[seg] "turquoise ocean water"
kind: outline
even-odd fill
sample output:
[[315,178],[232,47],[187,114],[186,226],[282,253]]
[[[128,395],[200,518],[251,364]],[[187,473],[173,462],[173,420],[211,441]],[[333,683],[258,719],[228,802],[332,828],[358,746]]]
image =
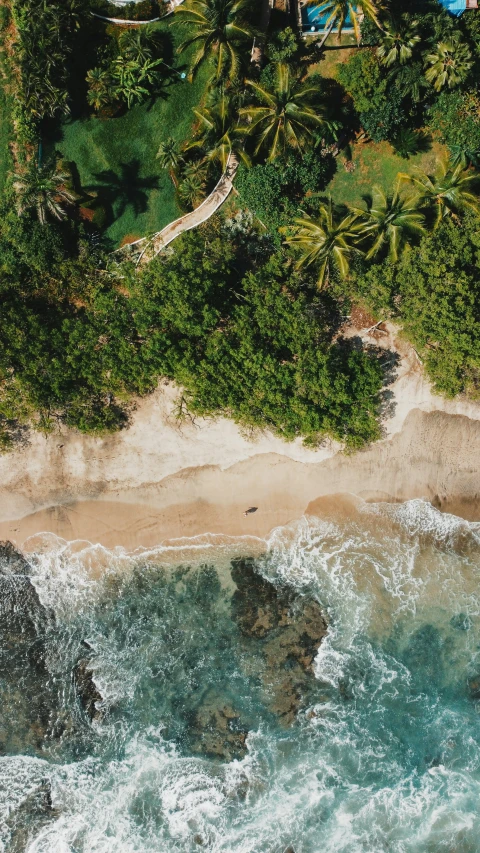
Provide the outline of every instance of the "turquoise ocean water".
[[[3,559],[0,665],[0,851],[35,853],[189,853],[205,850],[226,853],[474,853],[480,852],[480,621],[479,616],[480,526],[440,513],[421,500],[399,505],[361,505],[323,518],[305,518],[273,532],[265,542],[205,537],[133,555],[47,538],[26,564]],[[284,683],[291,686],[299,651],[269,647],[269,617],[262,609],[256,638],[242,633],[239,563],[231,567],[232,557],[255,552],[255,568],[300,616],[306,601],[319,603],[329,625],[308,678],[295,684],[294,713],[283,717],[276,708]],[[84,672],[93,701],[88,714],[79,698],[79,672]],[[288,633],[292,647],[307,641]]]

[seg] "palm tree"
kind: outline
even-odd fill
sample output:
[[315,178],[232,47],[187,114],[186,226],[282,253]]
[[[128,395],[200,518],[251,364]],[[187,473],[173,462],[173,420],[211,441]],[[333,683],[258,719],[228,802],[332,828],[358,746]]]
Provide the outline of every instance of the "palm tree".
[[197,137],[187,148],[200,148],[205,151],[206,160],[211,163],[218,163],[224,173],[230,155],[233,154],[247,165],[250,165],[250,160],[244,146],[244,134],[237,124],[237,114],[231,100],[223,93],[212,106],[193,110],[199,122]]
[[360,27],[360,21],[362,16],[368,17],[381,29],[381,25],[379,19],[379,4],[374,0],[325,0],[319,4],[317,0],[307,0],[306,5],[313,5],[318,6],[319,15],[327,17],[324,26],[326,33],[330,33],[336,26],[337,30],[337,39],[340,43],[342,31],[349,18],[353,26],[357,43],[360,43],[361,36]]
[[380,46],[377,49],[377,54],[382,64],[388,67],[395,65],[405,65],[412,56],[415,47],[421,39],[416,31],[419,24],[415,21],[398,26],[392,21],[386,24],[382,33]]
[[156,33],[151,25],[145,27],[131,28],[124,30],[119,39],[119,44],[122,56],[132,59],[141,64],[145,62],[153,59],[154,55],[159,53],[159,46]]
[[121,56],[118,56],[112,65],[112,75],[117,95],[127,103],[129,109],[134,102],[141,102],[149,95],[150,91],[149,87],[155,84],[157,76],[156,68],[162,63],[162,59],[152,60],[147,60],[141,62]]
[[109,71],[100,67],[89,70],[86,79],[89,87],[87,95],[87,102],[97,111],[98,111],[110,105],[115,99],[115,89],[113,81]]
[[402,249],[410,237],[420,235],[425,232],[425,217],[419,210],[418,198],[401,197],[397,186],[391,194],[386,194],[382,188],[376,185],[372,189],[372,195],[366,198],[366,211],[358,208],[351,208],[354,213],[363,220],[364,227],[360,235],[364,238],[373,238],[373,244],[366,254],[366,260],[377,256],[384,249],[388,249],[389,260],[393,263],[398,261]]
[[428,67],[425,73],[426,80],[433,85],[436,91],[440,91],[443,87],[453,88],[463,82],[467,77],[473,65],[471,53],[467,45],[456,39],[449,42],[441,42],[437,44],[434,52],[426,56],[426,63]]
[[453,168],[448,164],[444,164],[436,176],[431,176],[419,171],[415,175],[400,174],[400,178],[413,184],[417,190],[417,195],[419,202],[423,207],[432,208],[436,211],[435,222],[435,228],[448,216],[457,217],[462,210],[469,209],[480,215],[480,196],[470,191],[479,181],[479,175],[463,169],[462,162]]
[[175,9],[174,23],[189,25],[194,34],[182,42],[178,49],[180,53],[194,44],[197,48],[191,63],[191,76],[193,77],[202,63],[208,59],[214,59],[216,68],[215,76],[218,81],[225,77],[232,81],[238,76],[242,52],[242,45],[253,40],[256,31],[244,20],[251,4],[250,0],[187,0],[184,4]]
[[186,176],[181,182],[179,186],[178,193],[182,201],[192,208],[195,209],[203,200],[205,196],[206,184],[204,177],[200,174],[192,174]]
[[42,225],[46,224],[48,213],[59,220],[66,218],[64,204],[74,203],[75,197],[65,186],[70,178],[68,174],[48,166],[39,168],[33,163],[25,173],[15,173],[13,185],[18,197],[18,212],[20,216],[29,210],[35,209],[39,220]]
[[329,205],[321,204],[316,220],[307,215],[295,220],[296,232],[285,240],[287,244],[300,249],[300,257],[297,263],[298,268],[307,267],[314,263],[319,263],[318,286],[321,290],[328,285],[332,268],[338,272],[342,278],[346,278],[348,274],[352,257],[361,251],[354,245],[358,239],[361,228],[356,214],[350,213],[342,218],[337,218],[330,199]]
[[451,165],[454,166],[460,165],[464,169],[469,166],[473,166],[478,170],[480,170],[480,148],[476,149],[470,146],[468,139],[466,139],[463,143],[453,144],[450,145]]
[[177,171],[184,160],[183,149],[179,142],[172,137],[170,137],[160,144],[156,157],[160,162],[161,169],[168,169],[175,187],[178,187]]
[[269,88],[251,80],[246,80],[246,84],[254,93],[261,105],[247,106],[239,110],[239,115],[247,120],[247,125],[240,130],[258,138],[254,154],[263,149],[266,153],[268,161],[272,161],[288,147],[303,149],[314,140],[314,129],[329,127],[319,103],[319,93],[318,84],[303,83],[298,80],[287,65],[278,63],[275,82]]

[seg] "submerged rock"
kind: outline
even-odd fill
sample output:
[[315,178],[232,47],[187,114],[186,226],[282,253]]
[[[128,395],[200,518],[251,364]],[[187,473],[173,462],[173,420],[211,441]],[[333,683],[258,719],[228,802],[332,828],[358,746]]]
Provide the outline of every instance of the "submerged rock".
[[471,699],[477,700],[480,699],[480,675],[476,675],[468,679],[468,687]]
[[53,616],[42,604],[28,574],[30,564],[9,542],[1,542],[0,547],[0,693],[1,707],[0,730],[0,753],[5,752],[15,753],[30,749],[40,750],[48,731],[52,729],[52,698],[46,661],[45,637]]
[[246,741],[248,730],[242,725],[239,714],[228,704],[219,705],[219,698],[213,690],[208,692],[201,705],[196,712],[189,731],[190,747],[192,752],[223,759],[229,761],[243,757],[246,751]]
[[88,659],[81,659],[74,668],[73,677],[76,693],[86,714],[91,721],[103,719],[103,711],[99,706],[103,699],[94,681],[92,668],[89,665]]
[[11,811],[4,823],[9,831],[9,843],[8,847],[9,853],[24,853],[28,848],[29,843],[49,821],[55,819],[58,815],[58,811],[52,807],[51,788],[49,780],[44,780],[39,787],[27,796],[18,808]]
[[232,599],[232,615],[245,638],[257,641],[261,649],[265,665],[261,676],[269,696],[269,708],[286,724],[293,722],[299,708],[306,697],[309,685],[314,679],[312,664],[319,646],[327,631],[327,625],[317,601],[310,597],[300,596],[290,589],[279,588],[258,573],[253,560],[244,559],[232,561],[232,577],[237,587]]

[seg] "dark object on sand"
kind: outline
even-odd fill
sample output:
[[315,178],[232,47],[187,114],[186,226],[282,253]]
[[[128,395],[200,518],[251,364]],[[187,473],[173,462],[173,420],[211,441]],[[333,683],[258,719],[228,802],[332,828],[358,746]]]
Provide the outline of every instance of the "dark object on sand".
[[251,507],[248,509],[243,513],[244,517],[245,517],[248,515],[257,511],[258,507]]

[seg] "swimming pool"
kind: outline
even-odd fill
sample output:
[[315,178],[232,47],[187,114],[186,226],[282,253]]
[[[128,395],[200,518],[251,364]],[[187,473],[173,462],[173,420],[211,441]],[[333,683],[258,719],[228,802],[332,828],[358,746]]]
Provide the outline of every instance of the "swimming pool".
[[[302,28],[304,33],[312,32],[320,32],[324,31],[326,22],[329,16],[328,12],[323,11],[325,5],[321,4],[317,6],[303,6],[301,11],[302,17]],[[450,13],[458,16],[467,9],[467,0],[439,0],[442,4]],[[348,16],[343,30],[347,32],[353,29],[350,16]],[[333,32],[338,31],[334,27]]]
[[[314,32],[320,32],[324,31],[326,22],[329,17],[329,13],[323,11],[324,6],[321,5],[315,6],[302,7],[302,28],[305,33],[309,31]],[[344,31],[351,31],[352,27],[350,17],[348,16],[344,27]],[[337,28],[333,28],[333,32],[337,32]]]
[[450,13],[458,16],[459,15],[466,10],[466,0],[439,0],[442,4]]

